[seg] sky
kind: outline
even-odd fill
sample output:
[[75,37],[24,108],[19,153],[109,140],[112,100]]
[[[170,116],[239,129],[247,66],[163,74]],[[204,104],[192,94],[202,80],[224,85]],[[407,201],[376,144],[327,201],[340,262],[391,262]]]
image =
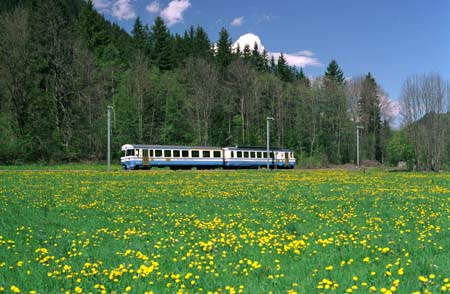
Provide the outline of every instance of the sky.
[[276,57],[281,51],[287,58],[288,63],[302,68],[307,76],[314,77],[322,76],[331,60],[336,60],[347,78],[353,78],[370,73],[393,101],[398,100],[404,80],[409,76],[416,74],[439,73],[445,80],[450,81],[450,0],[444,0],[308,0],[273,1],[265,0],[229,0],[225,1],[203,0],[93,0],[95,8],[109,20],[115,22],[130,33],[137,16],[150,27],[157,16],[162,16],[171,33],[183,33],[188,27],[199,25],[205,29],[211,41],[216,42],[222,27],[226,28],[234,42],[244,35],[242,39],[254,41],[259,40],[264,48]]

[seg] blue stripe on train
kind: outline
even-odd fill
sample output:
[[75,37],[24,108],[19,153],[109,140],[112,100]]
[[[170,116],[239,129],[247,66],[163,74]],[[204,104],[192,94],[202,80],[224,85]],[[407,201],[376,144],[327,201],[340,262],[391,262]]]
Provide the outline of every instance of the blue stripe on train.
[[[226,160],[225,163],[221,160],[212,161],[192,160],[157,161],[149,161],[149,167],[155,166],[160,167],[183,166],[196,166],[219,167],[223,166],[228,167],[256,167],[261,166],[263,167],[267,165],[267,161],[263,160],[255,161],[246,161]],[[128,169],[143,168],[142,160],[138,159],[139,160],[133,160],[121,162],[124,169]],[[286,167],[284,162],[279,162],[275,163],[271,161],[268,164],[272,167],[276,165],[279,167]],[[293,168],[296,165],[293,163],[289,163],[289,167]]]

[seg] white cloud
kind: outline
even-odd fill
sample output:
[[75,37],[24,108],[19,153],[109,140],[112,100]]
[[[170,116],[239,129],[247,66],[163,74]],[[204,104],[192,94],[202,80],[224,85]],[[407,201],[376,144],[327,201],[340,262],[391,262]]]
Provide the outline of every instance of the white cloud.
[[111,4],[111,2],[107,0],[93,0],[93,4],[95,8],[101,10],[99,11],[103,11],[108,10]]
[[[285,58],[287,63],[292,66],[301,67],[313,66],[320,67],[322,66],[318,58],[315,57],[315,53],[309,50],[297,51],[299,52],[289,54],[287,53],[283,53],[284,58]],[[260,39],[257,35],[251,33],[247,33],[239,37],[238,39],[232,46],[233,49],[236,49],[238,44],[242,51],[246,44],[248,44],[252,50],[255,42],[257,43],[260,52],[262,52],[265,48]],[[280,52],[269,52],[267,53],[269,57],[273,56],[276,62],[281,54]]]
[[120,20],[128,20],[136,17],[136,13],[135,15],[134,9],[131,3],[130,4],[131,0],[117,0],[114,4],[112,8],[112,15]]
[[244,18],[243,16],[239,17],[238,17],[234,19],[233,20],[230,24],[233,26],[241,26],[243,22]]
[[243,50],[245,46],[245,45],[249,45],[250,48],[253,49],[255,43],[257,43],[259,51],[262,52],[264,49],[264,47],[259,37],[258,36],[251,33],[247,33],[239,37],[238,39],[232,46],[233,49],[236,49],[238,44],[239,44],[240,50]]
[[[323,65],[320,62],[314,55],[311,51],[307,51],[310,53],[307,55],[303,54],[301,50],[300,52],[290,54],[286,53],[282,53],[286,61],[289,65],[304,68],[302,67],[313,66],[319,67]],[[269,52],[268,55],[270,56],[274,56],[275,61],[277,61],[279,57],[282,54],[279,52]]]
[[148,5],[146,6],[146,10],[150,13],[158,13],[160,10],[160,5],[158,1],[154,1],[152,2]]
[[169,27],[177,23],[179,23],[183,21],[183,14],[187,8],[188,9],[191,5],[191,4],[189,0],[174,0],[169,3],[167,7],[166,7],[161,11],[160,16],[163,18],[167,25]]

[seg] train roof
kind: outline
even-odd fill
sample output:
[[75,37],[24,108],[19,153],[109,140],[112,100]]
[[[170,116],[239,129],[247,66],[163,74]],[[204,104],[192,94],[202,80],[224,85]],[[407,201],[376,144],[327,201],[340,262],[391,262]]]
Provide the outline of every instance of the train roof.
[[[136,149],[160,149],[183,150],[229,150],[234,151],[238,150],[251,151],[266,151],[268,147],[262,146],[239,146],[227,147],[203,146],[186,146],[164,145],[156,145],[134,144],[126,144],[121,147],[121,150]],[[292,152],[292,150],[286,148],[270,147],[270,151],[288,152]]]
[[[228,150],[232,150],[259,151],[267,151],[267,147],[265,146],[235,146],[233,147],[224,147],[224,149]],[[274,147],[275,148],[269,147],[270,151],[276,151],[287,152],[291,152],[292,150],[286,148],[282,148]]]
[[124,144],[121,149],[124,150],[133,149],[137,148],[138,149],[162,149],[181,150],[222,150],[222,148],[220,147],[200,146],[185,146],[165,145],[154,145],[134,144]]

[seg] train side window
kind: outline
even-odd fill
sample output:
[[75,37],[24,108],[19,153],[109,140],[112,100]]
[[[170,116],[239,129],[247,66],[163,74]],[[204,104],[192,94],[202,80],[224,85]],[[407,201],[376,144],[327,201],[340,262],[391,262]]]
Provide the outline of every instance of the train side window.
[[206,150],[202,151],[202,157],[205,158],[210,158],[210,151],[209,151]]
[[144,149],[143,152],[143,156],[144,158],[148,157],[148,149]]
[[252,158],[256,158],[256,156],[255,152],[250,152],[250,157]]
[[231,151],[231,158],[234,158],[235,157],[234,152],[235,151]]
[[192,150],[191,153],[192,153],[192,157],[194,158],[198,158],[199,156],[199,151],[197,150]]
[[273,160],[274,156],[274,152],[270,152],[270,158],[272,158]]
[[173,157],[180,157],[180,150],[173,150]]
[[149,150],[149,154],[151,158],[152,157],[154,156],[154,152],[151,148],[151,150]]
[[244,157],[245,158],[249,158],[249,153],[250,152],[246,151],[245,150],[243,158]]
[[182,157],[189,157],[189,151],[187,150],[182,150]]
[[171,157],[171,150],[164,150],[164,157]]
[[242,158],[242,152],[240,151],[235,152],[237,153],[237,158]]
[[157,149],[156,151],[155,149],[155,157],[162,157],[162,150]]
[[220,158],[221,156],[221,151],[213,151],[213,154],[214,158]]
[[257,152],[257,158],[262,158],[262,152]]

